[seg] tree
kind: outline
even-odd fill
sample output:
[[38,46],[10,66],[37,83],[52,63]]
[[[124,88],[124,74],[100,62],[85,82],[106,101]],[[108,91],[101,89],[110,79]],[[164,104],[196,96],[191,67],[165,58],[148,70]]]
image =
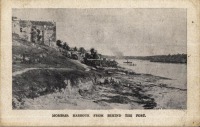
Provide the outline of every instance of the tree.
[[79,50],[79,52],[83,54],[87,52],[86,51],[83,47],[80,47]]
[[64,48],[62,49],[69,50],[70,49],[69,45],[65,42],[62,47]]
[[58,47],[62,47],[62,43],[61,40],[57,40],[56,43],[56,44]]
[[77,47],[74,47],[74,51],[77,51]]
[[97,52],[94,52],[93,57],[93,59],[100,59],[99,54],[98,56]]
[[91,54],[94,54],[95,50],[96,49],[92,48],[90,50]]

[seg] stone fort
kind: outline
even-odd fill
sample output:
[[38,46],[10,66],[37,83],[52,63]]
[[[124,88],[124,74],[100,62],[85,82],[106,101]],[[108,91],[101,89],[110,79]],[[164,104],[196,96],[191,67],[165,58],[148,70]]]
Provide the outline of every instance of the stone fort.
[[12,32],[13,34],[17,34],[21,39],[34,43],[36,43],[46,45],[53,47],[57,46],[56,45],[56,22],[46,21],[38,21],[24,20],[20,20],[16,17],[12,17]]

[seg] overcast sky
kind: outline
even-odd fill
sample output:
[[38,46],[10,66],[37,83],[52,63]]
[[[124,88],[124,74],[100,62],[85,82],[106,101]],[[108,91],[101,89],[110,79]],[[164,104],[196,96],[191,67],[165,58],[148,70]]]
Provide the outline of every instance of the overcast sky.
[[57,33],[57,39],[65,41],[71,46],[84,47],[87,49],[94,47],[100,53],[108,55],[114,55],[119,54],[136,56],[153,55],[173,54],[180,53],[186,53],[187,36],[186,21],[186,9],[13,9],[13,15],[20,19],[31,20],[52,21],[56,21]]

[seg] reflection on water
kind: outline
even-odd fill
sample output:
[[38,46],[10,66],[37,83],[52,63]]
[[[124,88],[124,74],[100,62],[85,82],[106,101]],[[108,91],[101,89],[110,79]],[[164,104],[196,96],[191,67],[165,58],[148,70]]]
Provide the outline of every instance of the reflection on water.
[[173,80],[168,80],[167,82],[175,87],[182,88],[182,89],[186,89],[187,87],[187,65],[185,64],[178,64],[166,63],[152,62],[145,60],[140,60],[130,59],[129,61],[134,63],[132,64],[136,64],[136,66],[131,66],[125,63],[122,63],[126,61],[125,59],[119,59],[117,60],[120,65],[120,66],[131,69],[137,73],[152,74],[152,75],[164,77],[172,79]]

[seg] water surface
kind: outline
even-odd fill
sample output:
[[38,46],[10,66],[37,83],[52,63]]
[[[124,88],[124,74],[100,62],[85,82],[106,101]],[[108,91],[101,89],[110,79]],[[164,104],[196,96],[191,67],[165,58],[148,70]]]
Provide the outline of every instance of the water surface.
[[178,88],[187,89],[187,65],[185,64],[181,64],[167,63],[151,62],[146,60],[142,60],[130,59],[129,61],[134,63],[132,64],[136,64],[136,66],[131,66],[128,64],[122,62],[126,62],[126,60],[124,59],[119,59],[117,60],[120,66],[130,69],[137,73],[152,74],[152,75],[164,77],[172,79],[172,80],[165,81],[168,83],[168,84]]

